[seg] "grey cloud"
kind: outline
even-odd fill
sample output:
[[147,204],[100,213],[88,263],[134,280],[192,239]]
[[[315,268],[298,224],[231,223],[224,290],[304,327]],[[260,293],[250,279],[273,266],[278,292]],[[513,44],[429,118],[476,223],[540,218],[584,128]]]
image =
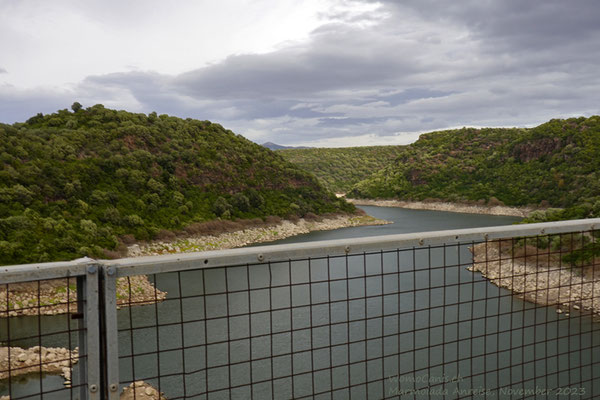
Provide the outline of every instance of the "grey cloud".
[[51,113],[61,109],[69,107],[73,102],[70,96],[60,93],[50,91],[34,90],[19,91],[12,87],[8,86],[0,87],[0,121],[9,123],[18,122],[22,122],[26,120],[40,112],[45,113]]
[[78,89],[94,93],[103,92],[107,93],[114,89],[124,89],[128,91],[142,104],[149,105],[164,102],[165,98],[173,100],[173,96],[178,97],[168,87],[171,78],[167,76],[152,72],[128,72],[124,73],[114,73],[98,76],[91,76],[86,78]]
[[[443,7],[437,0],[410,0],[399,2],[392,0],[383,0],[384,3],[398,15],[411,11],[418,13],[423,19],[434,19],[446,24],[455,24],[467,28],[474,39],[487,41],[483,45],[493,45],[496,51],[500,50],[539,49],[573,44],[575,40],[590,42],[600,33],[600,8],[595,0],[582,0],[574,2],[567,2],[560,0],[534,0],[528,1],[514,0],[488,1],[470,0],[458,2],[444,2]],[[498,45],[504,46],[499,50]]]
[[230,97],[241,98],[259,98],[312,95],[351,87],[355,89],[390,86],[398,83],[419,72],[418,65],[412,61],[397,55],[409,50],[399,43],[391,41],[383,41],[378,33],[349,28],[338,24],[331,24],[315,32],[310,44],[259,55],[242,55],[232,56],[220,63],[181,75],[175,81],[182,91],[195,96],[218,98]]
[[380,95],[375,99],[387,102],[392,106],[408,103],[410,101],[425,98],[431,98],[447,96],[453,94],[454,92],[441,91],[437,90],[433,90],[421,88],[411,88],[400,92],[388,95],[384,94]]
[[318,125],[324,127],[343,127],[361,125],[375,124],[381,122],[388,120],[388,118],[353,118],[345,117],[337,118],[329,117],[327,118],[320,118]]
[[8,71],[4,68],[0,67],[0,73],[8,73]]

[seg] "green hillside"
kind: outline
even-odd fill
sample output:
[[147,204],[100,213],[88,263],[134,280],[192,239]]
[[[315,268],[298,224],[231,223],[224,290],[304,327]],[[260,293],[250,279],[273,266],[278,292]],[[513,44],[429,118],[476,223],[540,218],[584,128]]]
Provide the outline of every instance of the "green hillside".
[[510,206],[537,205],[568,208],[559,216],[556,212],[553,218],[582,217],[600,213],[600,123],[600,117],[594,116],[589,118],[555,119],[531,129],[467,128],[422,134],[417,142],[403,148],[393,163],[354,186],[349,196],[364,198],[396,198],[404,200],[416,200],[435,199],[456,202],[501,202]]
[[50,115],[39,114],[26,122],[10,125],[0,124],[0,264],[70,259],[85,255],[101,257],[118,246],[121,238],[135,236],[139,241],[154,238],[162,230],[176,231],[194,223],[220,218],[225,220],[291,216],[355,210],[353,206],[337,198],[319,183],[315,177],[287,161],[277,154],[211,122],[152,114],[146,115],[106,109],[101,104],[85,109],[75,102],[72,111],[62,110]]
[[368,147],[328,148],[288,149],[276,151],[287,160],[316,175],[325,186],[336,193],[346,193],[357,183],[384,167],[390,162],[394,160],[401,150],[403,146],[370,146]]

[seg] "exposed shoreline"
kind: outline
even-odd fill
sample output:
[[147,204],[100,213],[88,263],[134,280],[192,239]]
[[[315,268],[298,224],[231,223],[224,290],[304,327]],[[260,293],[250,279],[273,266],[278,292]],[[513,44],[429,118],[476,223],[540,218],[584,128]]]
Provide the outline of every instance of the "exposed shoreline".
[[238,231],[224,233],[217,235],[198,235],[172,241],[156,241],[143,245],[138,244],[129,246],[127,257],[135,257],[166,254],[228,249],[245,246],[251,244],[269,242],[315,231],[332,230],[348,227],[370,225],[382,225],[390,223],[367,215],[343,215],[319,220],[309,220],[301,218],[297,221],[284,220],[273,226],[251,228]]
[[27,349],[16,347],[0,347],[0,380],[6,380],[9,376],[9,370],[11,377],[36,373],[42,372],[53,374],[58,374],[65,379],[65,386],[70,387],[71,383],[71,370],[73,365],[79,361],[78,347],[70,351],[64,348],[46,347],[34,346]]
[[346,198],[347,201],[356,205],[364,205],[386,207],[395,207],[420,210],[445,211],[450,212],[478,214],[505,216],[526,217],[538,209],[527,207],[511,207],[499,205],[482,205],[458,203],[444,202],[405,201],[398,200],[372,199],[356,199]]
[[600,315],[600,305],[597,300],[600,296],[600,273],[592,268],[587,268],[581,273],[565,268],[559,260],[552,260],[553,254],[547,250],[538,249],[534,258],[514,257],[511,253],[512,242],[507,241],[500,252],[498,243],[483,243],[475,245],[471,249],[473,256],[473,265],[467,269],[473,272],[478,272],[496,286],[510,290],[521,299],[545,306],[557,306],[557,313],[568,313],[572,310],[583,312],[593,313],[596,317]]

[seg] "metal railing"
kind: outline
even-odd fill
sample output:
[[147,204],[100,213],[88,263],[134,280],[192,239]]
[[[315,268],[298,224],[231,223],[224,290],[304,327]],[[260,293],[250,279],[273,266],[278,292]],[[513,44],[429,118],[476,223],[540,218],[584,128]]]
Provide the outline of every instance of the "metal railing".
[[[99,309],[99,278],[102,267],[93,260],[83,259],[70,262],[47,263],[35,265],[0,266],[0,399],[32,398],[44,394],[46,398],[66,399],[65,398],[100,399],[101,367]],[[45,373],[62,374],[65,379],[65,385],[47,385],[43,380]],[[20,382],[33,375],[38,378],[24,385]]]
[[[0,372],[0,394],[18,398],[99,398],[118,399],[123,390],[140,399],[145,391],[171,399],[287,398],[368,399],[395,398],[594,398],[600,396],[600,326],[594,319],[600,309],[600,270],[596,279],[598,219],[383,236],[103,261],[91,260],[0,268],[0,288],[6,304],[0,303],[0,344],[13,359],[24,349],[59,341],[68,351],[65,368],[74,369],[70,387],[56,388],[42,373],[52,361],[38,357],[37,374],[22,384],[11,361]],[[49,278],[65,280],[67,298],[49,305],[42,298],[42,288]],[[24,306],[14,302],[19,284],[33,281],[34,302]],[[56,316],[44,316],[42,310],[59,304],[72,316],[55,323]],[[76,282],[76,301],[70,297],[70,281]]]

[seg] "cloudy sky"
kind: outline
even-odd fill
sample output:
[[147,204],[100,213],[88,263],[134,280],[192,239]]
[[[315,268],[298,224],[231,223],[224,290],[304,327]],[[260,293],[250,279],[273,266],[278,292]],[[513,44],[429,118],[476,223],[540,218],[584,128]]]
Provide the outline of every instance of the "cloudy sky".
[[402,144],[414,141],[421,132],[461,126],[533,126],[554,118],[600,114],[600,4],[595,0],[465,0],[461,1],[411,0],[394,1],[344,0],[221,0],[217,1],[97,0],[0,0],[0,122],[20,122],[39,112],[50,113],[79,101],[86,107],[99,103],[108,107],[146,113],[150,111],[217,122],[257,142],[270,141],[290,145],[346,146],[376,144]]

